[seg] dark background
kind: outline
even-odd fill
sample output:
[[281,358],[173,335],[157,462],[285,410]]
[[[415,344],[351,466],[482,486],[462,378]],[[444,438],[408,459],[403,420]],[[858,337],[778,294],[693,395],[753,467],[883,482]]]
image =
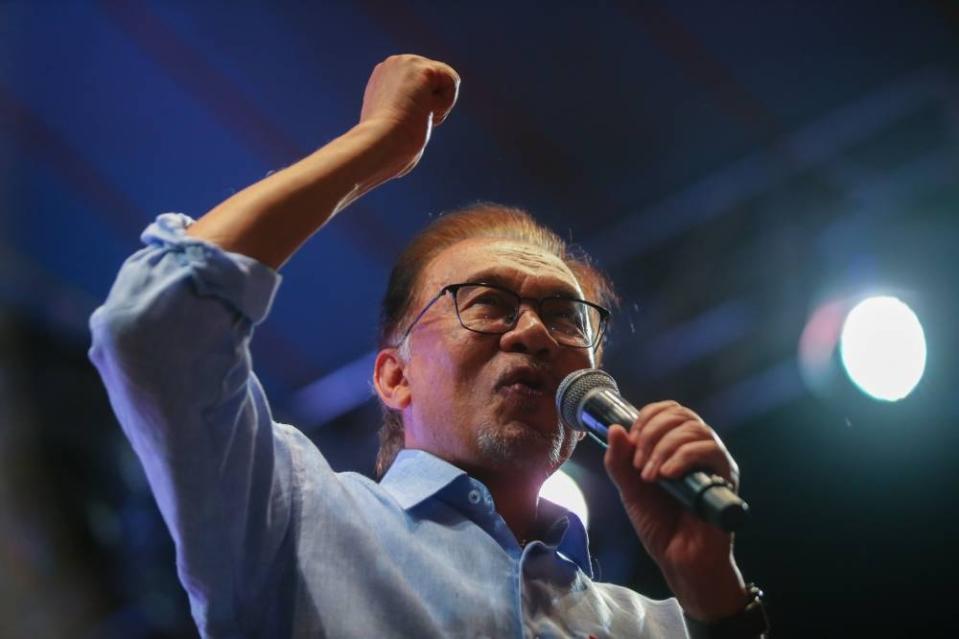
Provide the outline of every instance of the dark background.
[[[737,538],[737,555],[746,578],[764,586],[777,637],[950,636],[954,633],[959,422],[955,364],[959,235],[959,5],[953,2],[794,2],[402,3],[368,1],[318,3],[5,2],[0,11],[0,637],[191,637],[196,633],[174,571],[173,547],[87,356],[87,317],[104,297],[123,258],[138,248],[138,233],[161,211],[179,211],[197,217],[230,194],[305,155],[354,124],[369,70],[390,53],[415,52],[449,62],[464,78],[459,105],[412,174],[371,194],[325,229],[288,266],[270,319],[257,330],[253,357],[280,419],[296,424],[318,442],[335,467],[372,473],[378,415],[368,384],[377,308],[391,261],[406,241],[435,214],[480,198],[521,205],[592,253],[618,284],[623,300],[611,338],[607,368],[636,403],[672,397],[698,410],[720,434],[738,461],[754,518]],[[800,335],[813,312],[827,302],[841,309],[867,293],[893,293],[911,305],[923,322],[929,347],[926,375],[913,394],[895,405],[867,399],[834,365],[804,370],[797,358]],[[606,579],[660,598],[669,592],[630,531],[593,445],[585,443],[567,469],[583,486],[592,509],[591,546]]]

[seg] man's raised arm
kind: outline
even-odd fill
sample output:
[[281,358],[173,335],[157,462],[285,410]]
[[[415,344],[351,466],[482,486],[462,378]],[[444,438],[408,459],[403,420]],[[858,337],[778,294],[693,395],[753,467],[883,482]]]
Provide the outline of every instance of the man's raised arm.
[[432,125],[443,120],[455,101],[458,78],[448,66],[414,56],[395,56],[378,65],[369,80],[359,125],[312,155],[229,198],[197,222],[178,214],[163,214],[141,236],[146,246],[125,261],[106,301],[91,317],[91,358],[103,380],[116,416],[142,463],[156,501],[176,543],[178,574],[190,596],[192,613],[203,636],[291,636],[293,597],[267,596],[286,583],[296,534],[298,497],[304,477],[322,483],[327,501],[336,501],[338,487],[328,464],[299,430],[274,422],[266,396],[253,371],[249,347],[255,325],[265,319],[280,279],[275,270],[328,219],[366,191],[413,168],[424,150]]
[[187,235],[216,244],[226,250],[248,256],[277,269],[318,229],[334,215],[366,192],[388,180],[406,174],[417,164],[428,142],[432,127],[441,124],[455,104],[460,78],[449,65],[412,55],[392,56],[376,66],[367,84],[359,123],[346,133],[299,162],[256,183],[218,205],[187,230]]

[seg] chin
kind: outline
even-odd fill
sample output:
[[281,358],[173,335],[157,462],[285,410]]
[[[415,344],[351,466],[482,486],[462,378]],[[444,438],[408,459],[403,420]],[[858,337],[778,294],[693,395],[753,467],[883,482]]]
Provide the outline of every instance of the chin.
[[568,431],[555,425],[551,430],[522,421],[516,420],[495,428],[486,428],[481,431],[477,442],[484,457],[492,464],[498,466],[522,464],[529,465],[541,461],[552,470],[568,458],[575,446],[576,440]]

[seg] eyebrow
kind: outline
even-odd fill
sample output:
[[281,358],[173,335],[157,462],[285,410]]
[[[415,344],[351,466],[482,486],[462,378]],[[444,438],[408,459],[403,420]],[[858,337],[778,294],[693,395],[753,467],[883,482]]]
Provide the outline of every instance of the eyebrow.
[[[473,274],[466,281],[487,283],[497,285],[512,290],[514,287],[514,283],[504,276],[490,269],[486,269]],[[550,291],[549,295],[558,295],[575,299],[582,299],[580,292],[567,283],[562,283],[558,282],[548,287]]]

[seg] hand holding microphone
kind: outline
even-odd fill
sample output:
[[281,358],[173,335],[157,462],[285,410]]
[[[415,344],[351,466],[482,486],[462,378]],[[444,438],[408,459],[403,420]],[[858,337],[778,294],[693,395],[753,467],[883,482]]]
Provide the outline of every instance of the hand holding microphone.
[[[563,421],[571,428],[587,432],[605,445],[607,440],[609,427],[616,423],[628,429],[639,419],[641,412],[620,396],[616,383],[610,375],[599,369],[583,369],[569,374],[559,386],[556,397],[557,409]],[[735,530],[745,522],[749,507],[734,491],[730,483],[706,467],[690,471],[678,478],[658,478],[657,483],[688,509],[706,521],[728,532]],[[686,446],[691,454],[697,448],[704,451],[709,444],[708,440],[697,441],[693,432],[685,435],[664,434],[663,439],[672,435],[679,447]],[[644,452],[640,449],[636,454],[635,460],[641,463],[643,479],[652,479],[658,470],[668,468],[659,460],[639,458]]]
[[734,492],[739,479],[736,464],[718,437],[694,412],[674,402],[657,402],[638,410],[620,396],[613,378],[599,369],[584,369],[568,375],[557,389],[557,408],[563,422],[573,429],[585,431],[608,446],[604,464],[617,487],[627,514],[643,546],[658,565],[688,618],[709,623],[741,612],[750,593],[733,557],[731,531],[742,525],[749,508]]

